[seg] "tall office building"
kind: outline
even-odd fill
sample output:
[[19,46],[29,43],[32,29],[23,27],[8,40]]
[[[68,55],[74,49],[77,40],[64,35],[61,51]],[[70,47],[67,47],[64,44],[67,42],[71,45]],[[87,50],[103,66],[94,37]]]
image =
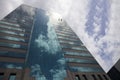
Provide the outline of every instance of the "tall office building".
[[56,13],[34,8],[24,5],[22,5],[2,20],[0,22],[0,80],[110,80],[110,79],[102,69],[84,45],[79,39],[77,36],[63,19]]
[[55,26],[55,30],[57,34],[58,38],[59,41],[62,49],[63,52],[64,50],[64,58],[66,59],[67,69],[67,78],[64,80],[110,80],[110,79],[107,75],[102,69],[96,61],[91,54],[84,45],[79,39],[77,36],[64,21],[60,23],[60,25]]
[[26,57],[28,54],[28,50],[30,42],[31,33],[32,31],[33,20],[34,14],[30,14],[30,11],[35,11],[34,8],[33,8],[26,6],[22,5],[24,6],[21,6],[14,11],[8,15],[3,19],[0,22],[0,80],[32,80],[33,78],[29,76],[30,71],[29,68],[26,68],[24,67],[26,63]]

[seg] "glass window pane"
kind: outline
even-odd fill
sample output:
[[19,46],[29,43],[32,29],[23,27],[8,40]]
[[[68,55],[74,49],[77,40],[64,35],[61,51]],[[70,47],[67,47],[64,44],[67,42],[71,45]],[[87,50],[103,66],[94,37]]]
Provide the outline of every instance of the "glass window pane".
[[6,56],[11,57],[24,58],[26,57],[26,54],[24,54],[13,52],[4,51],[0,51],[0,56]]
[[83,75],[84,80],[88,80],[86,76],[87,75]]
[[5,30],[7,31],[3,30],[0,30],[0,32],[4,33],[17,35],[24,36],[24,34],[22,33],[17,32],[19,33],[16,32],[10,31]]
[[75,75],[75,80],[81,80],[79,75]]
[[83,56],[92,57],[90,53],[83,53],[71,52],[65,52],[65,54],[74,55]]
[[0,67],[3,68],[8,68],[12,69],[13,68],[18,69],[22,69],[24,65],[23,63],[19,63],[11,62],[0,62]]
[[91,63],[96,64],[98,63],[94,60],[88,60],[75,58],[66,58],[66,61],[70,62],[74,62],[83,63]]
[[67,39],[65,40],[70,40],[77,41],[77,40],[70,38],[62,36],[57,36],[58,38]]
[[101,76],[102,75],[98,75],[99,79],[102,80],[103,80]]
[[5,39],[16,41],[20,41],[27,42],[23,39],[12,37],[6,36],[2,37],[0,35],[0,38]]
[[1,28],[5,28],[14,30],[23,31],[25,32],[26,31],[20,28],[10,27],[11,26],[0,25]]
[[74,72],[79,72],[77,71],[84,72],[102,72],[104,71],[100,68],[90,67],[70,67],[70,70]]
[[106,79],[104,80],[108,80],[107,76],[105,75],[102,76]]
[[27,49],[27,46],[25,46],[18,44],[14,44],[10,43],[0,42],[0,46],[8,47],[15,48]]
[[16,74],[15,73],[11,73],[9,77],[9,80],[15,80],[16,78]]
[[19,26],[18,24],[14,24],[2,21],[0,21],[0,23],[5,24],[12,26],[20,27]]

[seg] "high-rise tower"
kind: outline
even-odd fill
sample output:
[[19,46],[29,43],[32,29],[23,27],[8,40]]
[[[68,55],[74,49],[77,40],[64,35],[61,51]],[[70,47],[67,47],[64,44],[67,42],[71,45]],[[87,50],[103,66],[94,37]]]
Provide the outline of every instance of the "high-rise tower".
[[77,36],[63,19],[56,13],[34,8],[29,6],[23,5],[21,5],[21,6],[7,16],[2,20],[0,22],[0,80],[110,80],[110,79],[102,69],[84,45]]
[[87,49],[85,46],[77,36],[67,24],[64,21],[60,23],[60,25],[55,26],[55,30],[57,34],[57,36],[63,51],[64,51],[64,58],[66,59],[67,69],[67,78],[64,80],[110,80],[110,79],[107,75],[102,69],[96,61],[91,54]]
[[[30,76],[27,74],[30,74],[30,70],[27,68],[25,68],[26,60],[26,55],[27,57],[29,50],[28,52],[30,42],[31,34],[33,25],[34,17],[35,9],[31,7],[23,5],[22,5],[14,11],[8,15],[3,19],[0,22],[0,80],[25,80],[27,79],[32,80],[32,76],[30,79]],[[34,13],[32,14],[31,15],[30,11],[33,11]]]

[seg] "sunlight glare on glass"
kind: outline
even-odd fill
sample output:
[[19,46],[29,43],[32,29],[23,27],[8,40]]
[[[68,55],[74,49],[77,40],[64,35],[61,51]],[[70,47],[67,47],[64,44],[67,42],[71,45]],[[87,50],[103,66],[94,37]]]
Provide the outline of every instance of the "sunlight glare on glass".
[[46,15],[49,16],[49,21],[54,24],[58,24],[61,23],[62,19],[61,15],[57,13],[53,12],[47,12]]

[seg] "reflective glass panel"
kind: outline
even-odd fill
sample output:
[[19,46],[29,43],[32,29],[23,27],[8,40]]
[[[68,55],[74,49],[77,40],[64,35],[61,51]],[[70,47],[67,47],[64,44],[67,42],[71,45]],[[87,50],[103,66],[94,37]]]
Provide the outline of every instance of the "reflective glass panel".
[[0,30],[0,32],[4,33],[17,35],[24,36],[24,35],[25,34],[21,33],[17,32],[19,33],[11,31]]
[[25,32],[26,31],[20,28],[15,28],[13,27],[0,25],[1,28],[5,28],[14,30],[23,31]]
[[65,52],[65,54],[75,55],[82,56],[92,57],[93,56],[89,53],[83,53],[71,52]]
[[16,80],[16,74],[15,73],[11,73],[9,77],[9,80]]
[[17,53],[13,52],[4,51],[0,51],[0,56],[3,56],[14,57],[22,58],[26,58],[26,54]]
[[94,60],[87,60],[83,59],[71,58],[66,58],[66,61],[71,62],[84,63],[89,63],[96,64],[98,63]]
[[38,79],[39,80],[64,80],[64,79],[67,75],[66,76],[66,71],[65,67],[66,69],[65,60],[63,54],[65,54],[61,51],[61,47],[57,38],[57,35],[56,35],[54,27],[55,25],[51,17],[51,16],[48,15],[46,16],[47,13],[39,9],[38,8],[35,18],[34,28],[31,40],[30,49],[29,48],[30,55],[29,53],[27,65],[28,66],[30,67],[32,71],[31,70],[31,75]]
[[27,49],[27,46],[25,46],[18,44],[14,44],[10,43],[0,42],[0,46],[8,47],[15,48]]
[[100,68],[90,67],[70,67],[71,71],[76,72],[80,71],[81,72],[102,72],[104,71]]
[[20,27],[18,26],[20,25],[16,24],[12,23],[14,24],[2,21],[0,21],[0,23],[5,24],[12,26],[15,26]]
[[25,42],[25,40],[23,39],[12,37],[7,36],[1,37],[0,35],[0,38],[5,39],[16,41],[21,41]]
[[0,67],[3,68],[8,68],[12,69],[13,68],[18,69],[22,69],[24,65],[23,63],[19,63],[11,62],[0,62]]

